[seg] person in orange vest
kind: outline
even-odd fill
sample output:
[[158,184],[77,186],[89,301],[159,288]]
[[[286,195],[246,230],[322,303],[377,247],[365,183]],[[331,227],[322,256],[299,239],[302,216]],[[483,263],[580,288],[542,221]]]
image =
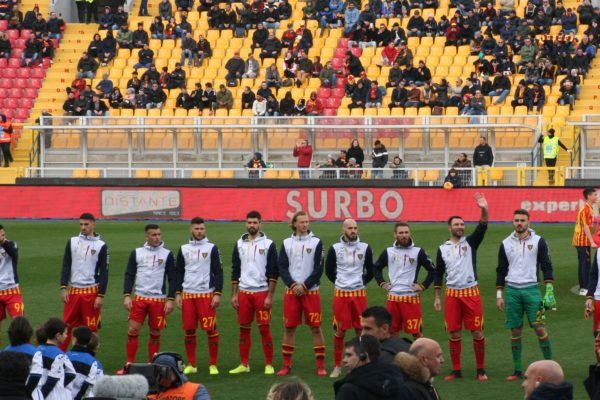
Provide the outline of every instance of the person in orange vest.
[[189,400],[212,400],[204,385],[190,382],[183,373],[184,366],[184,362],[181,356],[177,353],[165,352],[154,354],[151,364],[169,368],[160,369],[159,378],[157,379],[158,387],[158,392],[155,394],[149,394],[146,398],[154,400],[168,399]]
[[0,127],[0,147],[2,152],[2,156],[4,160],[4,167],[8,167],[10,162],[13,162],[13,158],[11,152],[10,145],[11,147],[11,141],[13,130],[12,125],[7,121],[7,117],[0,113],[0,120],[1,118]]

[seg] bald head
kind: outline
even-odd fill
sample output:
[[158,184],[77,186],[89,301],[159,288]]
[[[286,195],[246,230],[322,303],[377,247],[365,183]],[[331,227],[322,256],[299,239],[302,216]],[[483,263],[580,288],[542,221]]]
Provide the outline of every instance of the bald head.
[[444,360],[441,348],[438,342],[432,339],[426,338],[417,338],[410,347],[409,353],[417,358],[420,364],[429,370],[431,377],[433,377],[439,374],[442,363],[443,364]]
[[358,227],[356,221],[352,219],[346,219],[343,223],[343,227],[342,229],[345,241],[354,241],[357,239],[358,235]]
[[564,374],[562,368],[557,362],[550,360],[540,360],[542,361],[537,361],[530,364],[525,373],[525,379],[522,385],[525,392],[525,399],[529,398],[532,392],[542,383],[557,385],[564,383]]

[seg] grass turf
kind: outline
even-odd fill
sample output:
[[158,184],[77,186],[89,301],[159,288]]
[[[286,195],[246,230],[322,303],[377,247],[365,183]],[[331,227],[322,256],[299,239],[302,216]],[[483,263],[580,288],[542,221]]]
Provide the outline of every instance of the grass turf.
[[[523,398],[520,382],[506,382],[504,378],[513,371],[510,349],[509,331],[505,328],[503,315],[495,308],[495,272],[499,242],[512,230],[509,224],[492,224],[478,254],[478,271],[485,311],[485,334],[487,343],[486,364],[489,382],[475,382],[475,368],[470,336],[466,331],[463,340],[463,379],[451,382],[438,378],[435,384],[444,399],[478,399]],[[558,308],[557,312],[547,312],[547,323],[555,359],[563,366],[567,378],[575,384],[575,399],[587,399],[582,383],[587,371],[587,364],[594,360],[591,322],[582,320],[584,298],[572,294],[570,290],[577,282],[577,255],[571,244],[572,226],[564,224],[545,224],[533,227],[549,242],[554,267],[555,285]],[[226,372],[239,364],[236,314],[230,305],[230,274],[232,246],[244,231],[244,223],[207,223],[208,238],[219,246],[224,264],[225,277],[223,302],[218,311],[218,326],[221,336],[219,360],[220,376],[208,376],[206,335],[198,331],[198,354],[199,372],[190,379],[206,384],[214,399],[264,399],[269,387],[282,378],[263,376],[264,359],[257,329],[253,327],[253,343],[250,361],[251,373],[240,376],[231,376]],[[19,271],[26,315],[36,327],[49,317],[63,315],[59,292],[59,280],[62,258],[67,238],[78,233],[78,226],[76,221],[8,221],[4,224],[9,239],[18,241],[20,254]],[[129,252],[144,242],[143,222],[110,222],[98,221],[97,230],[110,247],[110,279],[102,316],[101,345],[98,357],[103,363],[106,373],[112,374],[124,364],[127,313],[122,306],[123,275]],[[332,379],[316,377],[309,328],[299,327],[292,371],[311,386],[316,399],[333,398]],[[441,342],[446,360],[443,375],[451,370],[443,314],[433,311],[433,291],[431,287],[422,297],[424,334]],[[438,245],[447,238],[446,224],[414,224],[412,228],[414,243],[426,249],[434,260]],[[358,223],[361,239],[371,244],[376,258],[393,240],[391,223]],[[329,371],[333,367],[332,348],[331,308],[332,284],[323,276],[321,288],[323,311],[323,329],[327,344],[326,365]],[[184,354],[180,309],[168,317],[168,326],[163,332],[161,350],[175,351]],[[281,366],[282,310],[282,285],[279,281],[272,319],[276,370]],[[178,247],[188,240],[187,223],[161,223],[163,241],[176,254]],[[326,249],[339,238],[342,224],[314,223],[310,227],[324,242]],[[527,328],[523,335],[523,366],[542,357],[533,332]],[[280,246],[283,239],[291,233],[286,223],[265,223],[261,229]],[[368,286],[368,301],[370,305],[385,304],[385,293],[372,282]],[[147,352],[147,332],[145,328],[140,336],[139,360],[144,362]],[[5,332],[8,322],[3,322],[2,338],[7,341]],[[466,230],[467,234],[474,228],[470,224]],[[345,339],[352,337],[349,331]]]

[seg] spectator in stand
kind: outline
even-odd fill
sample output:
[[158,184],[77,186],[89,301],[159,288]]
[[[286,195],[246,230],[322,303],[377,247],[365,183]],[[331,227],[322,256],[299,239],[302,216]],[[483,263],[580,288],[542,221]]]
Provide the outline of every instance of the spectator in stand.
[[228,72],[225,78],[228,86],[233,87],[238,86],[238,80],[242,81],[241,80],[245,70],[245,64],[244,60],[240,56],[239,51],[235,51],[233,57],[226,62],[225,68]]
[[395,62],[398,56],[399,52],[394,43],[393,42],[389,42],[382,51],[382,59],[381,57],[382,66],[393,65]]
[[[353,139],[350,147],[346,152],[348,160],[349,160],[354,157],[356,165],[356,168],[363,168],[364,154],[364,152],[359,143],[357,139]],[[358,174],[362,174],[361,172]]]
[[159,87],[158,83],[152,83],[151,89],[146,91],[146,95],[148,96],[148,102],[146,105],[147,110],[154,108],[162,109],[164,103],[167,97],[163,89]]
[[371,153],[372,165],[374,169],[371,174],[372,179],[383,179],[383,168],[385,168],[388,162],[388,153],[386,148],[379,139],[374,142],[374,147]]
[[99,95],[95,94],[92,97],[92,101],[89,103],[86,115],[89,116],[99,117],[102,116],[109,116],[109,110],[104,101],[100,99]]
[[262,81],[259,88],[257,91],[257,95],[259,94],[266,100],[272,93],[271,89],[268,86],[266,82],[267,81]]
[[195,107],[193,98],[192,97],[187,91],[188,90],[184,87],[183,87],[181,92],[178,96],[176,100],[176,107],[179,108],[183,108],[189,111],[189,110],[194,108]]
[[181,56],[181,64],[185,64],[186,57],[188,60],[188,67],[191,67],[193,60],[195,56],[197,45],[196,41],[193,38],[191,32],[186,32],[185,37],[182,39],[181,44],[182,53]]
[[253,105],[255,100],[256,100],[256,96],[249,86],[246,86],[243,91],[241,100],[242,102],[242,110],[251,109],[249,110],[253,109]]
[[89,45],[87,50],[88,54],[92,57],[97,58],[99,57],[102,51],[103,46],[101,37],[99,33],[95,33],[97,34],[94,34],[93,39]]
[[35,63],[40,56],[41,50],[41,42],[36,38],[34,33],[32,32],[29,37],[25,43],[25,48],[21,55],[21,67],[27,66],[30,67]]
[[260,117],[265,116],[267,109],[267,102],[265,98],[261,95],[257,94],[252,106],[253,115],[255,116],[259,116]]
[[281,0],[278,4],[277,6],[280,18],[282,20],[290,19],[292,15],[292,8],[288,0]]
[[498,105],[503,103],[506,98],[509,94],[511,89],[511,83],[508,77],[510,73],[502,73],[498,71],[495,75],[492,86],[492,90],[489,94],[491,101],[495,96],[499,96],[493,103],[494,105]]
[[274,33],[269,33],[268,38],[264,41],[260,55],[261,60],[264,60],[266,58],[273,58],[277,59],[280,55],[282,47],[282,45],[278,38],[275,37]]
[[321,115],[324,109],[323,103],[322,102],[317,96],[317,92],[313,91],[310,95],[309,99],[306,103],[306,114],[309,116],[317,116]]
[[565,35],[575,35],[577,32],[577,16],[573,12],[571,8],[567,8],[566,12],[560,19],[560,23],[562,27],[562,31],[563,31]]
[[381,23],[377,32],[376,33],[376,37],[377,47],[383,47],[387,46],[387,44],[391,42],[395,44],[394,42],[395,42],[392,38],[391,32],[384,23]]
[[133,48],[137,48],[142,49],[145,44],[149,44],[149,35],[144,29],[143,23],[139,22],[141,23],[138,23],[137,30],[132,33],[132,40]]
[[224,29],[228,29],[235,30],[236,25],[238,21],[238,16],[236,12],[232,8],[231,3],[225,3],[225,9],[222,11],[219,25],[219,29],[223,30]]
[[59,40],[61,37],[63,32],[66,27],[65,21],[61,18],[58,18],[56,12],[52,11],[46,24],[46,30],[51,38]]
[[4,32],[0,32],[0,57],[3,58],[9,59],[11,54],[11,48],[12,48],[10,40],[8,36],[9,35]]
[[203,110],[209,108],[209,115],[216,107],[216,92],[210,82],[207,82],[201,96],[201,102],[200,109]]
[[182,35],[182,31],[179,25],[176,21],[174,17],[171,17],[168,22],[165,28],[165,35],[167,39],[171,39],[176,40],[176,39],[181,37]]
[[297,166],[299,170],[299,175],[300,179],[308,179],[310,176],[310,171],[306,170],[310,168],[312,159],[313,149],[312,147],[306,139],[304,139],[299,142],[297,142],[293,150],[293,156],[298,158]]
[[168,0],[161,0],[158,7],[159,15],[160,18],[165,20],[169,20],[173,15],[173,8],[171,2]]
[[560,105],[569,105],[572,111],[575,98],[575,88],[571,80],[563,80],[560,89],[561,95],[558,100]]
[[23,17],[22,13],[18,10],[18,5],[14,5],[8,23],[7,29],[10,30],[16,30],[20,32],[23,28]]
[[258,22],[257,27],[252,36],[252,49],[261,48],[263,48],[264,42],[268,39],[269,35],[269,31],[268,30],[264,28],[264,26],[262,22]]
[[365,107],[368,108],[375,108],[379,109],[381,107],[383,96],[382,91],[379,87],[377,81],[372,81],[370,88],[369,87]]
[[395,179],[407,179],[408,177],[408,173],[405,169],[405,166],[402,159],[398,156],[394,156],[392,163],[390,163],[389,168],[392,169],[392,178]]
[[344,13],[344,35],[347,36],[354,30],[356,25],[359,21],[359,16],[360,12],[352,1],[349,1],[347,5],[346,11]]
[[282,86],[282,80],[277,67],[275,63],[266,68],[265,79],[268,87],[278,88]]
[[185,15],[181,15],[180,21],[178,25],[181,31],[180,37],[182,37],[188,32],[192,32],[192,28],[191,24],[187,21],[187,16]]
[[169,81],[167,83],[167,88],[169,89],[180,88],[184,88],[186,85],[186,71],[182,69],[181,63],[176,63],[175,69],[171,72]]
[[125,48],[129,49],[133,48],[133,33],[128,27],[127,22],[120,27],[122,28],[117,31],[116,40],[120,48]]
[[154,61],[154,51],[150,49],[148,44],[144,44],[143,48],[138,52],[138,63],[134,64],[134,69],[145,68],[150,68]]
[[359,58],[354,55],[351,51],[347,51],[346,54],[345,61],[344,65],[346,70],[346,73],[355,76],[359,76],[365,70]]
[[448,173],[444,180],[444,185],[446,182],[450,182],[452,184],[452,188],[459,188],[463,186],[462,183],[461,177],[458,175],[458,171],[455,170],[457,169],[451,168]]
[[12,0],[0,0],[0,20],[8,20],[10,17],[10,12],[11,8]]
[[582,47],[578,47],[572,59],[572,69],[576,69],[578,74],[581,74],[585,79],[589,66],[590,62],[588,58],[584,53]]
[[389,69],[388,82],[386,83],[386,87],[397,87],[402,80],[403,78],[403,71],[401,70],[399,65],[397,61],[393,61],[392,68]]
[[85,116],[88,110],[89,106],[89,99],[85,96],[84,92],[80,92],[78,96],[74,101],[73,106],[73,110],[72,115],[75,116]]
[[228,89],[227,89],[225,85],[221,84],[219,90],[216,94],[216,109],[223,108],[229,111],[233,105],[233,99],[232,92]]
[[161,40],[167,38],[165,34],[165,28],[162,17],[160,16],[156,16],[150,26],[150,30],[151,38],[153,39],[157,39]]
[[117,7],[117,11],[114,14],[113,18],[114,22],[114,25],[112,26],[112,30],[117,30],[124,25],[128,23],[128,14],[125,10],[124,12],[124,8],[121,4]]
[[44,33],[40,42],[41,44],[41,58],[49,58],[51,64],[53,63],[54,49],[54,44],[53,40],[49,38],[49,34],[48,33]]
[[93,79],[99,66],[98,62],[89,56],[87,52],[84,52],[77,65],[78,72],[82,74],[82,76],[89,79]]
[[210,28],[214,29],[218,29],[218,28],[220,24],[222,15],[222,11],[219,7],[218,4],[213,3],[209,10],[207,14],[208,18],[208,24]]
[[[461,169],[472,168],[472,164],[468,157],[465,153],[460,153],[458,157],[455,161],[452,166],[453,170],[455,168]],[[458,174],[460,178],[462,183],[466,186],[470,186],[471,180],[471,172],[467,170],[457,170],[457,174]]]
[[123,97],[118,87],[113,87],[112,91],[109,93],[107,97],[111,108],[121,108],[122,106],[123,101]]
[[296,31],[296,35],[299,39],[296,48],[305,52],[306,54],[313,46],[313,36],[311,31],[302,23]]
[[103,66],[107,66],[110,61],[114,58],[116,54],[116,50],[117,42],[114,37],[112,31],[108,30],[106,36],[102,42],[102,46],[98,58],[99,63]]
[[[470,97],[468,103],[463,110],[463,115],[471,115],[475,116],[482,115],[487,115],[486,107],[486,103],[485,99],[482,94],[481,90],[477,89],[475,91],[475,95]],[[475,119],[471,119],[472,122],[476,121]]]
[[293,115],[293,113],[295,105],[295,100],[293,99],[291,91],[287,91],[285,94],[284,98],[281,100],[280,105],[280,115],[283,116],[289,116]]
[[445,33],[445,34],[446,39],[445,46],[459,46],[459,43],[461,39],[461,28],[460,28],[455,20],[452,20],[448,29]]
[[209,41],[200,33],[195,52],[195,66],[198,67],[202,66],[203,60],[212,56],[212,49]]
[[275,5],[276,4],[270,4],[267,2],[264,6],[262,18],[263,18],[263,23],[267,29],[271,29],[275,30],[279,28],[280,22],[279,22],[281,18],[279,14],[279,11]]
[[177,11],[187,12],[192,11],[194,1],[192,0],[175,0],[176,8],[177,6]]
[[294,108],[293,115],[296,116],[306,116],[306,110],[305,103],[306,103],[304,99],[300,99]]
[[396,60],[400,66],[404,66],[406,67],[411,66],[412,68],[413,62],[413,55],[412,50],[409,49],[404,41],[401,41],[398,46],[398,55],[396,59]]
[[321,80],[322,87],[329,88],[335,88],[337,80],[337,74],[339,71],[333,69],[331,61],[327,61],[324,68],[320,71],[319,75],[319,79]]
[[310,70],[310,77],[313,78],[319,78],[321,72],[324,68],[324,66],[322,65],[320,56],[315,56],[314,61]]
[[168,71],[168,67],[164,66],[161,71],[159,79],[158,78],[159,86],[162,88],[168,88],[168,86],[171,80],[171,75]]
[[271,94],[267,97],[266,104],[266,111],[265,116],[279,116],[279,103],[273,94]]
[[39,8],[36,4],[33,9],[26,12],[24,17],[23,20],[23,29],[32,29],[33,24],[35,21],[39,12]]
[[429,13],[427,18],[424,22],[424,35],[428,37],[436,37],[440,33],[439,30],[438,24],[434,17],[433,13]]
[[137,71],[134,71],[132,74],[132,78],[128,80],[127,84],[127,88],[133,88],[135,91],[136,92],[140,90],[142,82],[138,79],[138,75]]
[[254,57],[253,52],[249,53],[248,58],[245,63],[245,69],[242,78],[246,78],[255,79],[258,75],[260,66],[258,62]]
[[364,87],[364,83],[361,81],[357,81],[356,87],[353,91],[351,95],[352,102],[348,106],[349,109],[360,108],[364,109],[366,104],[367,98],[370,89]]
[[348,75],[345,87],[345,97],[351,97],[356,89],[357,85],[357,81],[356,81],[354,76],[352,75]]
[[408,37],[421,37],[425,30],[425,22],[420,14],[419,10],[415,10],[413,16],[409,18],[407,26],[408,33]]
[[247,176],[251,179],[256,179],[260,178],[260,169],[268,168],[262,158],[262,154],[259,152],[255,152],[253,158],[245,165],[246,169],[250,169]]
[[340,156],[336,159],[335,164],[338,168],[346,168],[348,163],[348,158],[347,151],[345,150],[340,150]]
[[340,13],[344,10],[338,11],[339,7],[343,7],[343,3],[338,0],[332,0],[331,2],[323,1],[322,9],[321,7],[317,9],[317,18],[319,22],[319,27],[321,28],[320,35],[321,38],[324,34],[325,28],[330,28],[334,29],[342,26],[342,18]]
[[108,98],[112,91],[114,86],[113,82],[109,79],[108,80],[109,74],[105,72],[102,76],[102,80],[97,84],[95,88],[98,92],[99,97],[102,98]]
[[532,107],[532,98],[530,89],[529,89],[525,80],[520,80],[515,91],[514,98],[511,103],[514,109],[519,106],[526,106],[529,111]]
[[62,107],[64,112],[63,116],[71,116],[75,115],[75,92],[73,91],[69,91],[68,96],[68,97],[64,102]]
[[400,81],[397,87],[394,88],[391,95],[390,102],[388,106],[391,112],[393,108],[404,108],[408,97],[408,92],[405,88],[404,81]]
[[313,65],[312,61],[308,58],[305,52],[301,50],[298,51],[297,64],[298,67],[297,72],[297,78],[295,83],[297,87],[301,87],[308,78],[310,78]]
[[41,13],[38,13],[35,20],[32,25],[32,32],[35,33],[36,37],[39,38],[41,37],[42,33],[47,32],[47,28],[46,21]]
[[424,104],[422,103],[423,95],[421,90],[413,80],[409,82],[410,87],[407,90],[407,100],[404,105],[405,108],[417,107],[418,108]]
[[532,110],[535,105],[537,114],[541,113],[546,101],[545,92],[544,87],[539,83],[537,82],[533,84],[533,88],[531,92],[531,100]]
[[493,165],[494,157],[492,149],[487,142],[487,140],[483,135],[480,139],[480,144],[475,148],[473,156],[473,165],[476,167],[490,167]]
[[[134,103],[133,101],[134,107],[132,108],[145,109],[149,102],[149,98],[144,89],[140,89],[135,96],[135,98]],[[127,95],[126,98],[128,97]]]

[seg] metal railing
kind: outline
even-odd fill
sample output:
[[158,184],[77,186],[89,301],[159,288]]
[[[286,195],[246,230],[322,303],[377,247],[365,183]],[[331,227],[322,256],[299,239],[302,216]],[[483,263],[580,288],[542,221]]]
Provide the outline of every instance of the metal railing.
[[[446,166],[451,164],[459,151],[471,153],[480,136],[485,136],[500,160],[506,155],[506,162],[530,162],[529,151],[531,142],[541,130],[541,116],[519,116],[514,123],[506,123],[507,116],[482,116],[480,124],[470,124],[467,116],[415,116],[411,117],[317,117],[296,118],[276,117],[261,118],[253,117],[67,117],[42,117],[40,126],[27,126],[40,132],[40,165],[79,165],[83,167],[100,164],[116,164],[132,168],[137,166],[168,165],[174,169],[202,165],[225,167],[247,158],[256,151],[262,152],[265,160],[281,162],[283,166],[291,166],[296,162],[291,156],[291,146],[296,138],[307,138],[313,145],[315,157],[322,158],[329,153],[348,148],[352,139],[360,139],[368,160],[375,139],[380,139],[387,147],[389,152],[419,166],[428,162]],[[501,146],[499,140],[505,138],[520,138],[520,146]],[[54,142],[67,136],[76,145],[60,147]],[[54,143],[48,148],[46,143],[50,140]]]
[[567,125],[573,128],[576,132],[575,137],[576,141],[574,146],[573,157],[579,156],[579,165],[583,167],[588,163],[593,162],[600,163],[600,115],[591,114],[582,116],[582,121],[567,121]]

